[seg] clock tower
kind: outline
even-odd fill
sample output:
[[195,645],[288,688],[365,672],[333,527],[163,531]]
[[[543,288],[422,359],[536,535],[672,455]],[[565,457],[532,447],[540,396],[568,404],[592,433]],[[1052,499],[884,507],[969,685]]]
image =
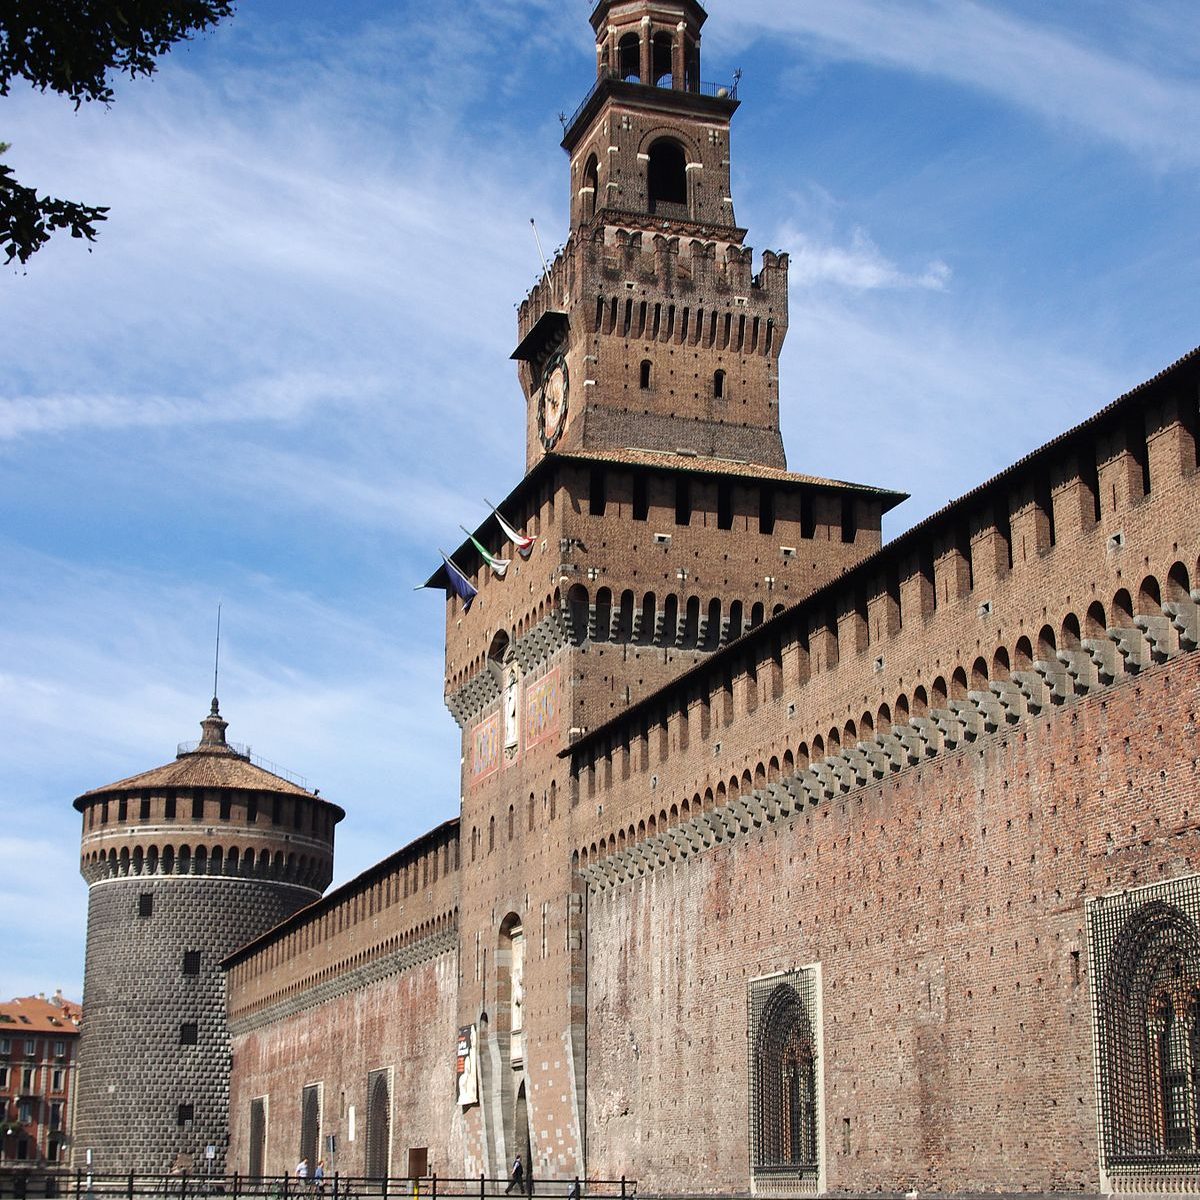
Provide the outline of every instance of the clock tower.
[[[568,746],[639,704],[649,718],[665,684],[880,548],[882,514],[901,498],[894,492],[787,471],[779,426],[778,362],[788,323],[787,255],[765,252],[756,271],[736,218],[730,188],[730,123],[739,103],[735,85],[703,82],[700,47],[705,12],[695,0],[599,0],[592,13],[598,74],[562,136],[570,164],[570,232],[565,244],[520,307],[515,358],[526,403],[526,475],[427,583],[447,590],[445,701],[462,730],[459,1025],[465,1174],[498,1177],[520,1153],[528,1179],[584,1175],[588,1116],[586,895],[575,864],[633,834],[644,813],[614,806],[615,780],[667,746],[641,738],[596,743],[595,760],[583,774],[573,771]],[[697,691],[674,701],[669,737],[709,737],[723,697]],[[665,810],[649,819],[665,825],[678,814]]]
[[734,214],[730,183],[730,122],[738,106],[736,82],[716,84],[701,80],[701,28],[707,16],[696,0],[601,0],[590,18],[596,37],[597,81],[565,127],[563,145],[570,158],[570,235],[562,252],[520,309],[520,344],[514,354],[527,400],[527,467],[547,453],[634,448],[740,461],[777,468],[785,466],[778,416],[778,358],[787,328],[787,257],[767,254],[757,275]]

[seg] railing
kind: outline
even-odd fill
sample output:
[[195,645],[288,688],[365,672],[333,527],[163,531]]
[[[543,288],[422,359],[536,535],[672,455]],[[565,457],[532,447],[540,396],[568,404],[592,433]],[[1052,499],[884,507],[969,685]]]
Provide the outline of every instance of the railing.
[[[662,76],[656,83],[643,85],[639,77],[633,74],[622,80],[618,73],[608,70],[601,73],[570,118],[563,123],[564,130],[570,130],[604,82],[611,79],[623,82],[665,90],[674,90],[674,77],[670,75]],[[693,83],[683,89],[685,93],[702,95],[707,97],[737,100],[738,82],[735,80],[729,84],[706,82]]]
[[233,1200],[439,1200],[479,1200],[507,1196],[612,1200],[630,1200],[638,1194],[636,1181],[628,1179],[527,1179],[518,1187],[508,1179],[492,1179],[483,1175],[459,1178],[438,1176],[369,1178],[333,1173],[320,1181],[286,1176],[251,1177],[237,1173],[222,1175],[186,1172],[105,1174],[31,1167],[28,1171],[17,1169],[18,1164],[7,1164],[0,1172],[0,1199],[29,1200],[45,1197],[67,1200],[135,1200],[136,1196],[172,1200],[220,1196]]
[[[258,766],[307,790],[308,788],[307,777],[287,769],[276,763],[254,754],[250,745],[229,742],[224,744],[235,753],[249,760]],[[196,751],[203,743],[195,740],[177,743],[177,755],[189,754]]]

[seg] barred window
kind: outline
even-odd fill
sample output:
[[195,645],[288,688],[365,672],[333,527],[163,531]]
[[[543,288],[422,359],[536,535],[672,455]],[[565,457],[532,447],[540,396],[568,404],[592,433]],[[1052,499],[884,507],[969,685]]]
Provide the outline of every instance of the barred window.
[[366,1137],[366,1175],[373,1179],[385,1179],[390,1173],[391,1118],[390,1073],[387,1068],[369,1073],[367,1086],[368,1102]]
[[178,1126],[183,1127],[194,1121],[194,1105],[189,1103],[178,1104],[177,1113],[177,1122]]
[[814,968],[753,981],[750,986],[750,1129],[752,1168],[756,1177],[777,1176],[818,1177],[820,1153],[818,1134],[818,1061],[815,1022],[817,978]]
[[1169,1168],[1200,1160],[1200,877],[1192,877],[1090,902],[1088,911],[1095,1026],[1100,1079],[1102,1150],[1109,1173],[1158,1167]]

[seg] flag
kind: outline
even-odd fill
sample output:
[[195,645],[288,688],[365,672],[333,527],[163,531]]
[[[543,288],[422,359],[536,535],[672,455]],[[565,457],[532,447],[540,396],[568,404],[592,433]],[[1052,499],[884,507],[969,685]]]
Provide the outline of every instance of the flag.
[[510,564],[511,560],[502,559],[490,554],[480,542],[465,527],[460,525],[460,527],[469,539],[486,564],[493,570],[497,577],[503,578]]
[[515,530],[504,519],[494,505],[485,499],[485,503],[489,504],[503,532],[512,542],[522,558],[528,558],[534,547],[536,539],[524,535]]
[[438,549],[445,563],[448,583],[451,590],[464,601],[464,612],[469,612],[472,603],[478,592],[467,577],[452,561],[445,552]]

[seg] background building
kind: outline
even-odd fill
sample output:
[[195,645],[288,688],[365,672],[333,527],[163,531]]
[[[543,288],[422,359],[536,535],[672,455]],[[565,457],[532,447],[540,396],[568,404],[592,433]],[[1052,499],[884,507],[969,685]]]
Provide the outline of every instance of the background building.
[[51,999],[43,995],[17,998],[0,1006],[0,1164],[44,1165],[65,1162],[70,1150],[75,1077],[82,1009],[57,991]]

